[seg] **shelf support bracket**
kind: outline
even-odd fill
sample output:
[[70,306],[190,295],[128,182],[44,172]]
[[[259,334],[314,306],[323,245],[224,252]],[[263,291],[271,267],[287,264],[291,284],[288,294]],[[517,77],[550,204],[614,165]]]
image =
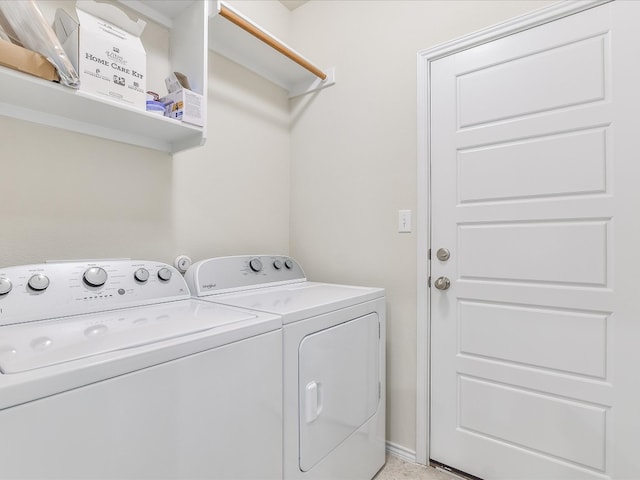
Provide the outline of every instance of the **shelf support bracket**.
[[324,80],[317,78],[311,83],[299,83],[289,90],[289,99],[308,94],[325,88],[333,85],[336,83],[335,74],[335,67],[331,67],[326,69],[325,68],[326,76]]

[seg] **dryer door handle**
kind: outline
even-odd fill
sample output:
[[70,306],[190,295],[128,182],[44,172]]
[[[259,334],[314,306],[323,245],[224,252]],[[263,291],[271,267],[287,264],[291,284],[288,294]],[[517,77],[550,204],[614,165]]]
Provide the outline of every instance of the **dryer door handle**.
[[305,392],[305,413],[307,423],[312,423],[318,418],[322,410],[322,400],[321,383],[311,381],[306,385]]

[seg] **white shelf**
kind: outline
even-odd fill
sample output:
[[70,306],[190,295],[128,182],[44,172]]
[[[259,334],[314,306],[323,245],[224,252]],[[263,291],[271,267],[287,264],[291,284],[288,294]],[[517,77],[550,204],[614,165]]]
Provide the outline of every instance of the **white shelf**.
[[172,153],[188,148],[201,145],[203,139],[202,128],[193,126],[128,106],[110,102],[64,86],[6,68],[0,66],[0,115],[24,120],[63,129]]
[[[335,70],[331,68],[324,71],[280,40],[256,24],[250,19],[223,2],[217,1],[209,18],[209,48],[214,51],[257,73],[288,91],[290,98],[327,87],[335,83]],[[239,21],[243,23],[246,27],[240,27],[221,14],[222,9],[226,10]],[[326,79],[322,79],[317,75],[312,73],[309,68],[326,74]],[[306,68],[290,58],[287,54],[297,58],[310,67]],[[247,29],[252,30],[254,34],[250,33]]]
[[173,19],[179,16],[188,8],[194,4],[197,0],[116,0],[120,3],[143,15],[157,23],[171,30],[175,27]]
[[[206,128],[195,126],[104,99],[0,66],[0,115],[157,150],[172,153],[202,145],[205,140]],[[198,1],[152,0],[127,2],[121,2],[131,7],[130,3],[137,4],[141,13],[159,21],[170,30],[170,63],[175,71],[181,71],[193,79],[194,90],[202,94],[206,106],[207,38],[207,3]]]
[[[208,52],[210,48],[254,71],[287,90],[291,98],[335,84],[335,73],[333,68],[322,71],[305,58],[223,2],[211,2],[213,13],[209,16],[209,2],[201,0],[117,0],[121,3],[169,29],[170,35],[170,69],[187,74],[194,91],[203,95],[203,102],[206,110],[208,83]],[[203,145],[206,138],[206,112],[205,127],[194,126],[94,96],[0,66],[0,115],[157,150],[172,153]],[[244,24],[242,28],[220,14],[222,7],[237,21]],[[322,79],[312,71],[318,72],[327,78]]]

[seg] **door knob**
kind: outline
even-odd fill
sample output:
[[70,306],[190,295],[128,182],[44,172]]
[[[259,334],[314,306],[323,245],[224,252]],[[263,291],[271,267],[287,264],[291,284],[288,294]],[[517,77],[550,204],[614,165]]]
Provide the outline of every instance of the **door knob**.
[[444,248],[441,248],[437,250],[436,255],[439,261],[447,261],[450,257],[450,253],[448,249]]
[[439,277],[435,280],[434,284],[435,288],[439,289],[440,290],[448,290],[450,286],[450,280],[446,277]]

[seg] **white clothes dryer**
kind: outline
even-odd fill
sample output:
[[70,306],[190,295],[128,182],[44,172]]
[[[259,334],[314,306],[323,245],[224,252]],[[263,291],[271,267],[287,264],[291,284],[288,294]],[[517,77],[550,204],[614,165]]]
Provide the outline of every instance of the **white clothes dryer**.
[[280,315],[283,323],[284,423],[284,479],[289,480],[297,479],[332,480],[370,480],[385,463],[385,298],[383,289],[310,282],[297,262],[285,256],[236,256],[214,258],[194,263],[187,272],[185,278],[193,295],[203,300]]
[[156,262],[124,260],[104,260],[51,263],[0,268],[0,473],[1,479],[282,479],[282,423],[281,320],[278,316],[193,300],[183,277],[171,266]]

